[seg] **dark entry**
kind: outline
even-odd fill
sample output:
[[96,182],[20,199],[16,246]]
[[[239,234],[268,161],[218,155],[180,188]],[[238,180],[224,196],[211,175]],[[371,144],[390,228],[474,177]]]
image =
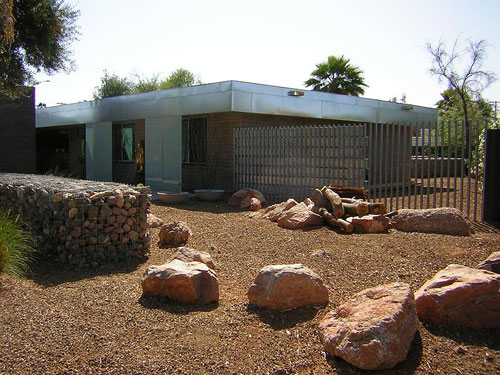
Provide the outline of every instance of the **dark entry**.
[[500,200],[498,194],[500,190],[500,129],[492,129],[486,131],[486,143],[485,162],[484,179],[483,202],[483,221],[499,226],[500,224]]
[[66,177],[85,179],[85,125],[76,125],[74,126],[69,126],[53,128],[38,128],[36,134],[37,156],[36,166],[37,173],[44,174],[51,174]]

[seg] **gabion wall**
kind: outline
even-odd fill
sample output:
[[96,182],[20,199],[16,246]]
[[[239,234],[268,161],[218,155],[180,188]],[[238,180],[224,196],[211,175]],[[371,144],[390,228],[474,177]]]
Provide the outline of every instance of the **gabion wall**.
[[80,267],[94,267],[107,262],[115,261],[144,256],[149,253],[150,237],[147,219],[150,204],[149,199],[150,191],[148,187],[137,188],[121,184],[78,180],[48,176],[0,173],[0,207],[20,214],[31,226],[38,239],[38,247],[42,255],[59,263]]

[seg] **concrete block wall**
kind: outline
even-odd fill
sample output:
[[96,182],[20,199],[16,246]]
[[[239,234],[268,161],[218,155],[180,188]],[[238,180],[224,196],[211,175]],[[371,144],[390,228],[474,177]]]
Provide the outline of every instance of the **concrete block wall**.
[[36,168],[35,158],[36,153],[34,87],[23,88],[19,98],[13,99],[4,96],[0,96],[0,132],[1,136],[0,159],[0,172],[34,173]]
[[286,116],[266,115],[232,112],[202,115],[197,115],[196,117],[207,117],[207,162],[199,164],[190,164],[184,163],[182,167],[182,189],[188,191],[201,188],[213,188],[224,189],[228,191],[234,190],[233,181],[233,129],[239,127],[263,127],[296,126],[316,125],[340,123],[345,123],[339,121],[320,119]]

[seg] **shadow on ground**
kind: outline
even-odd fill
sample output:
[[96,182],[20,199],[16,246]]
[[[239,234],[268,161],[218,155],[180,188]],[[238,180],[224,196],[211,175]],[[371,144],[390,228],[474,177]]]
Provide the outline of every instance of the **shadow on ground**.
[[414,338],[406,359],[393,368],[391,369],[373,371],[361,370],[337,357],[327,356],[327,362],[338,375],[349,375],[372,374],[395,375],[406,375],[413,374],[416,370],[421,362],[423,350],[422,339],[418,330],[414,337]]
[[138,301],[142,306],[148,309],[156,309],[165,311],[173,314],[182,315],[188,314],[192,312],[209,312],[214,310],[218,307],[218,303],[213,303],[205,305],[200,305],[183,303],[170,299],[167,297],[150,296],[146,296],[142,295]]
[[300,308],[289,311],[281,312],[257,307],[249,304],[246,310],[248,313],[257,315],[261,321],[276,330],[281,330],[291,328],[300,323],[314,319],[320,309],[309,307]]
[[33,265],[32,268],[31,277],[35,283],[45,287],[55,286],[63,283],[72,282],[99,276],[128,273],[136,271],[138,267],[147,261],[147,257],[134,259],[102,265],[95,268],[90,268],[80,269],[72,268],[58,264],[51,263],[48,261],[40,261]]
[[470,345],[487,347],[493,350],[500,350],[500,329],[482,328],[483,329],[458,326],[436,325],[427,323],[423,325],[432,335],[441,336],[448,338],[456,342]]
[[159,200],[155,200],[151,202],[153,205],[160,206],[176,208],[178,209],[192,211],[200,211],[208,213],[220,214],[242,212],[243,210],[228,205],[226,201],[222,200],[218,201],[199,201],[194,199],[183,203],[173,204],[167,204]]

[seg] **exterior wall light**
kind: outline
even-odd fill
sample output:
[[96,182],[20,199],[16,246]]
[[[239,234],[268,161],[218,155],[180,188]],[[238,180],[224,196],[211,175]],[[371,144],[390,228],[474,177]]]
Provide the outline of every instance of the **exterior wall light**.
[[408,110],[413,110],[413,106],[408,104],[403,104],[405,105],[402,105],[401,109],[403,110],[410,111]]
[[304,92],[302,91],[289,91],[288,94],[288,96],[296,96],[294,97],[304,96]]

